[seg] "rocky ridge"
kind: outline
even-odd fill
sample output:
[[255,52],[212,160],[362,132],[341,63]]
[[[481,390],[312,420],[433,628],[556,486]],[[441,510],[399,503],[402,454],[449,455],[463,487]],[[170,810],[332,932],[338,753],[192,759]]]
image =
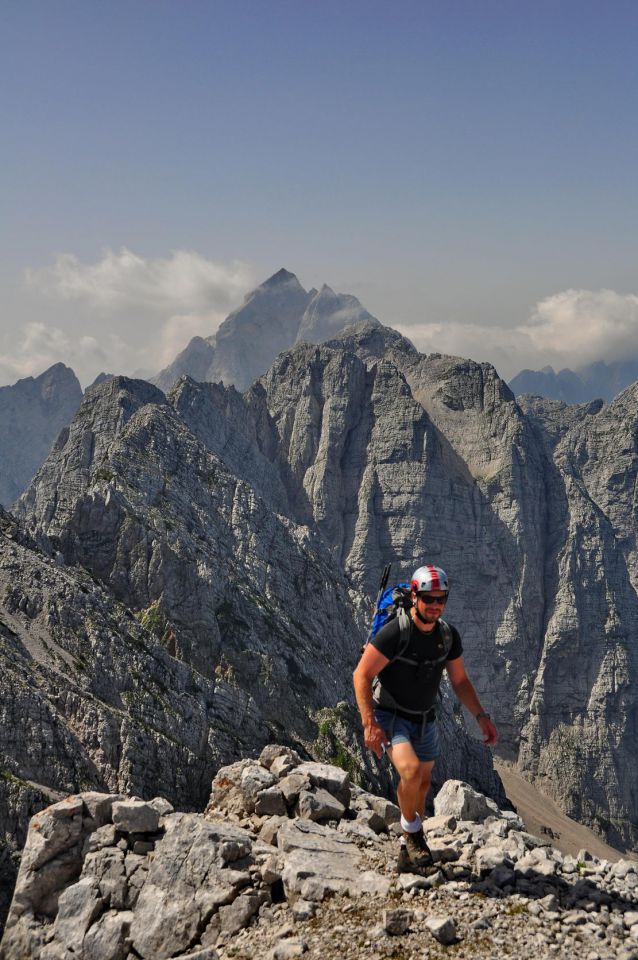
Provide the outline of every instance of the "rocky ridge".
[[178,813],[160,797],[147,802],[114,794],[82,793],[48,807],[32,819],[0,954],[1,960],[118,960],[180,958],[191,960],[227,960],[260,956],[275,960],[304,956],[325,960],[366,956],[444,957],[544,956],[629,960],[638,958],[638,866],[634,862],[598,860],[584,850],[572,858],[526,832],[520,819],[458,780],[447,781],[435,798],[434,815],[423,823],[434,862],[426,871],[397,873],[398,809],[390,802],[354,786],[340,767],[304,761],[289,747],[268,745],[257,760],[244,759],[217,772],[205,815]]
[[46,457],[60,430],[70,422],[82,399],[82,389],[73,371],[59,362],[36,378],[28,377],[11,386],[0,387],[0,504],[8,508],[24,490]]

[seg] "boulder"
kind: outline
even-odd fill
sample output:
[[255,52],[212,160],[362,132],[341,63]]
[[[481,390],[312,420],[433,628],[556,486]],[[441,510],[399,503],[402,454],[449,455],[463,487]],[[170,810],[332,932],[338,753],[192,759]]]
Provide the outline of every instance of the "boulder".
[[379,813],[373,810],[363,810],[358,813],[356,820],[357,825],[364,826],[376,834],[386,833],[388,828],[386,821]]
[[301,774],[296,771],[282,778],[278,783],[278,787],[285,799],[288,806],[292,806],[296,803],[301,791],[311,786],[310,778],[306,775]]
[[390,935],[401,935],[406,934],[414,920],[414,914],[412,910],[398,908],[394,909],[387,909],[383,911],[383,922],[382,920],[383,929]]
[[151,833],[156,832],[159,826],[160,812],[150,803],[134,800],[123,800],[113,803],[112,812],[113,823],[117,830],[126,833]]
[[313,762],[303,762],[295,770],[295,774],[306,775],[314,786],[324,789],[335,797],[348,809],[350,803],[351,790],[350,785],[350,778],[347,772],[340,768],[329,764]]
[[103,911],[105,907],[105,902],[101,895],[99,883],[95,877],[85,877],[66,889],[59,897],[57,914],[53,929],[53,938],[61,945],[75,954],[86,956],[83,946],[85,935],[94,921]]
[[298,812],[300,817],[317,822],[323,821],[340,820],[346,811],[344,805],[327,791],[322,789],[317,789],[313,791],[302,791],[299,796],[298,803]]
[[468,784],[459,780],[448,780],[443,785],[434,800],[435,816],[452,816],[459,820],[482,821],[491,816],[500,814],[498,808],[494,802],[478,792]]
[[286,800],[279,786],[274,786],[260,791],[257,795],[255,806],[255,813],[259,816],[269,816],[286,815],[287,811]]
[[[283,774],[277,770],[283,765],[290,765],[290,770],[301,763],[301,758],[295,750],[288,746],[275,744],[268,744],[262,751],[259,757],[259,763],[266,768],[270,770],[278,776]],[[273,764],[277,761],[282,761],[282,763],[277,765],[277,769],[272,770]]]
[[437,941],[446,946],[455,943],[457,939],[455,922],[453,918],[449,917],[432,916],[425,919],[425,926]]

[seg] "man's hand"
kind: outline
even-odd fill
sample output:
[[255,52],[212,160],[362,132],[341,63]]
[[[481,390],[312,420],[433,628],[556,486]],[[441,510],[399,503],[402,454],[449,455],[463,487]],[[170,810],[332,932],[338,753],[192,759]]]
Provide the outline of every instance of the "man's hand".
[[498,732],[496,726],[488,716],[483,713],[477,720],[483,734],[484,734],[483,741],[485,745],[492,746],[496,744],[498,740]]
[[365,744],[369,749],[373,750],[377,757],[381,759],[383,755],[383,747],[389,744],[388,738],[384,730],[378,724],[373,722],[364,726],[364,734]]

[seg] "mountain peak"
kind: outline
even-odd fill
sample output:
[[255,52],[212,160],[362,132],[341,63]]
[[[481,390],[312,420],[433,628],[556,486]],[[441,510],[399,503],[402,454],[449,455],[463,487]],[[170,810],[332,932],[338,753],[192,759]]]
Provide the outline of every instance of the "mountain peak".
[[295,274],[292,273],[284,268],[283,267],[261,284],[261,288],[272,288],[284,284],[293,283],[300,287],[299,281]]

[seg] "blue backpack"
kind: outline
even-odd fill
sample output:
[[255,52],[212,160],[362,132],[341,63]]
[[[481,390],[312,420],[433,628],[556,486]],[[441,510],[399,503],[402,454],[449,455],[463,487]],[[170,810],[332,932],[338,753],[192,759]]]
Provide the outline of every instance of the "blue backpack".
[[411,597],[410,584],[406,582],[385,588],[378,599],[371,628],[366,643],[370,641],[386,623],[398,616],[402,612],[406,612],[412,604]]

